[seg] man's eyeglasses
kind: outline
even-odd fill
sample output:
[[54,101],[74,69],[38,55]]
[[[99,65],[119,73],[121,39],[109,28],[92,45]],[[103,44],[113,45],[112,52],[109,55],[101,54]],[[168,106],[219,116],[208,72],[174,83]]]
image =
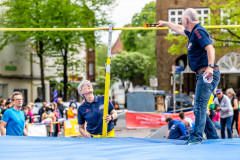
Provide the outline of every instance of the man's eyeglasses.
[[83,88],[84,87],[88,87],[93,85],[90,83],[85,83],[87,84],[83,84],[82,87]]
[[15,99],[15,101],[22,101],[24,99]]

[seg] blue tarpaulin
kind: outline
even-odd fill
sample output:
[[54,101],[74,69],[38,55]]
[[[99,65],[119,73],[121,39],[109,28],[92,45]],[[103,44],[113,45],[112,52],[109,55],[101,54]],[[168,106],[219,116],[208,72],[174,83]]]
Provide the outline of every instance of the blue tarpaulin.
[[114,138],[78,138],[44,137],[20,137],[2,136],[0,139],[0,160],[11,160],[15,159],[20,160],[29,160],[27,159],[36,160],[40,159],[59,160],[83,160],[87,159],[108,160],[116,160],[120,159],[125,160],[148,160],[153,159],[157,160],[162,159],[171,159],[175,160],[184,159],[197,159],[201,160],[210,159],[215,159],[219,160],[222,159],[226,160],[233,159],[239,159],[240,142],[240,138],[211,140],[204,140],[202,145],[184,146],[184,141],[163,139],[156,139],[124,137]]
[[164,95],[165,97],[165,92],[163,91],[138,91],[140,92],[136,92],[128,93],[127,96],[127,109],[129,110],[143,112],[155,112],[155,95]]

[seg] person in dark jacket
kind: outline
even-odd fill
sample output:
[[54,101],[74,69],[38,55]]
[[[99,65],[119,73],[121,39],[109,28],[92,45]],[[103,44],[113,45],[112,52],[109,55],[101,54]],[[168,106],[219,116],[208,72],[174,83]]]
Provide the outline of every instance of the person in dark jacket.
[[58,98],[57,101],[57,107],[59,110],[61,115],[63,116],[64,115],[63,111],[64,113],[64,107],[62,103],[61,104],[62,98]]
[[[236,94],[232,88],[229,88],[226,92],[228,97],[230,98],[232,107],[233,107],[233,118],[231,128],[233,134],[233,126],[235,122],[236,131],[237,129],[237,133],[239,136],[238,123],[239,113],[238,98],[237,99]],[[234,135],[231,136],[234,137]]]
[[40,116],[39,121],[40,123],[42,120],[42,116],[45,111],[47,106],[47,102],[45,101],[42,102],[42,107],[39,109],[38,114]]
[[[119,107],[117,102],[116,101],[114,96],[112,96],[112,101],[111,102],[113,105],[115,109],[115,110],[119,110]],[[114,125],[116,126],[117,125],[117,121],[118,119],[117,117],[114,121]]]

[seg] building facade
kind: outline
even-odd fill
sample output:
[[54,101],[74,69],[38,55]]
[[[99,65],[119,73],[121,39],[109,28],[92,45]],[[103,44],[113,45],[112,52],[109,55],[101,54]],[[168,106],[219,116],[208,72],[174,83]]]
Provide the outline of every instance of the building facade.
[[[36,74],[38,69],[36,68],[30,60],[31,56],[30,51],[27,47],[22,47],[22,44],[18,43],[14,43],[12,44],[7,46],[2,50],[0,52],[0,97],[9,98],[14,91],[20,91],[23,93],[24,99],[24,103],[25,103],[33,102],[39,95],[38,96],[39,91],[38,91],[41,84],[40,78],[40,74]],[[46,95],[47,99],[45,100],[49,101],[49,81],[45,80],[46,90]]]
[[95,49],[89,48],[87,46],[86,53],[86,75],[87,79],[93,82],[95,82],[95,77],[96,79],[95,74]]
[[[24,103],[27,103],[36,101],[41,101],[42,97],[40,73],[39,59],[37,55],[34,51],[30,49],[29,45],[25,45],[24,48],[22,43],[14,43],[7,46],[2,50],[0,52],[0,98],[9,98],[11,94],[15,91],[19,91],[23,93],[24,99]],[[54,96],[53,94],[56,88],[56,84],[62,84],[63,80],[62,76],[59,76],[58,70],[63,70],[63,66],[55,63],[59,58],[51,57],[44,57],[44,65],[45,67],[44,72],[46,80],[45,81],[45,89],[46,101],[50,102],[54,100]],[[89,72],[86,71],[86,58],[85,45],[82,47],[78,47],[79,53],[74,56],[74,61],[81,61],[78,69],[68,69],[68,80],[69,84],[73,88],[68,94],[69,99],[74,98],[78,101],[80,98],[76,88],[82,79],[86,79],[86,76]],[[58,92],[58,98],[63,94],[60,89]]]

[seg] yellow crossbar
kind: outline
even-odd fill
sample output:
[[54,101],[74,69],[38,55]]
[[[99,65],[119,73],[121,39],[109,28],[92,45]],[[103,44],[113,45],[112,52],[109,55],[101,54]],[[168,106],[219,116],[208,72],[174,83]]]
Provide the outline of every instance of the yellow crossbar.
[[[108,28],[0,28],[0,31],[90,31],[103,30],[107,31],[110,29]],[[167,27],[158,27],[160,28],[152,27],[125,27],[123,28],[113,28],[113,30],[163,30],[170,29]],[[209,29],[213,29],[230,28],[240,28],[240,25],[214,25],[210,26],[203,26],[204,28]]]
[[108,30],[108,28],[0,28],[0,31],[88,31],[103,30]]

